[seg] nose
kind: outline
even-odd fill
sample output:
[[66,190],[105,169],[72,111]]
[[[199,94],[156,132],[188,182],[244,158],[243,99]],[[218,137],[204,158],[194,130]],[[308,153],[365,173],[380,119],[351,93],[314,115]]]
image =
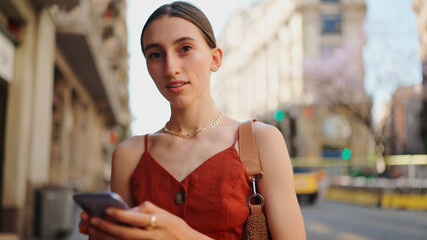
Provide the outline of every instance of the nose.
[[180,61],[179,57],[172,54],[168,54],[166,58],[166,65],[165,67],[166,75],[173,78],[174,77],[180,73]]

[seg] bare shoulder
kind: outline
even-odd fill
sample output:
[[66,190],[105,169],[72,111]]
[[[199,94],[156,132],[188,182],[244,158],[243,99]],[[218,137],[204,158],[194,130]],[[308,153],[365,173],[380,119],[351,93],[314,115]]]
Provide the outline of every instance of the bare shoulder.
[[144,150],[144,136],[132,136],[119,144],[115,149],[113,153],[113,161],[127,161],[128,163],[134,161],[139,158],[142,154]]
[[111,190],[120,194],[125,201],[131,206],[134,206],[133,198],[129,188],[130,184],[130,177],[139,161],[144,150],[144,136],[134,136],[127,139],[118,145],[115,149],[113,153],[112,159],[111,180]]
[[[284,138],[281,132],[274,126],[260,122],[254,122],[253,129],[255,138],[261,162],[264,169],[271,168],[272,171],[279,169],[285,170],[283,168],[289,169],[290,158]],[[288,166],[281,165],[285,163]]]
[[277,141],[284,141],[282,133],[278,130],[275,126],[261,122],[254,122],[253,125],[254,136],[255,136],[257,142],[262,143],[269,143],[273,141],[273,142],[277,143]]

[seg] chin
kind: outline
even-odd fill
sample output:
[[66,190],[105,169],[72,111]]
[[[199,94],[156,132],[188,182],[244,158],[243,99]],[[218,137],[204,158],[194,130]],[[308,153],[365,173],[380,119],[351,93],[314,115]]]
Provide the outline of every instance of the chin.
[[188,107],[191,103],[192,102],[187,100],[189,99],[178,99],[174,98],[176,99],[171,99],[171,101],[169,101],[170,105],[172,106],[170,107],[181,109]]

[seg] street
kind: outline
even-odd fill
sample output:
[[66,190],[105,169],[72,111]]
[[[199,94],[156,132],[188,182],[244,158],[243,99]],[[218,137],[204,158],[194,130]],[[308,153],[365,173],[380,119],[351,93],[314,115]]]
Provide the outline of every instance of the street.
[[321,200],[312,206],[302,204],[301,208],[305,223],[306,231],[308,240],[404,240],[427,240],[427,211],[415,211],[403,210],[383,209],[371,207],[364,207],[347,204],[330,202]]

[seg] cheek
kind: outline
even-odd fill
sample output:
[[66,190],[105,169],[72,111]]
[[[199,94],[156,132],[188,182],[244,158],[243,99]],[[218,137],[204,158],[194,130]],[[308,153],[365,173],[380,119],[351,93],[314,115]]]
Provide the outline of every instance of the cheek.
[[147,69],[149,74],[155,83],[156,82],[161,79],[160,78],[162,73],[161,72],[161,66],[160,68],[159,64],[147,64]]
[[204,55],[197,55],[192,58],[191,61],[189,61],[187,66],[194,70],[198,72],[198,74],[203,74],[210,73],[210,59],[208,58]]

